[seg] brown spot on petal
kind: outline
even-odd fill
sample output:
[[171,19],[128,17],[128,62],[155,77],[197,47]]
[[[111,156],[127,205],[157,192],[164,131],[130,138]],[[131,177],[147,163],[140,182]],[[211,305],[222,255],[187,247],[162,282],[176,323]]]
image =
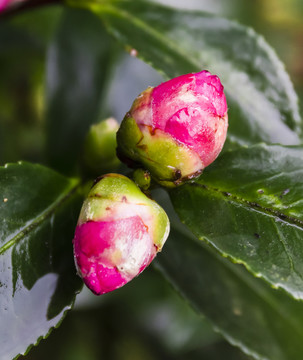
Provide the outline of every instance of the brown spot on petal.
[[147,149],[147,145],[143,144],[141,145],[137,145],[137,148],[142,149],[140,150],[146,151]]
[[151,136],[154,136],[156,133],[156,129],[149,125],[146,126]]
[[[198,177],[203,171],[203,169],[202,169],[183,177],[181,177],[178,179],[174,181],[175,186],[178,186],[186,182],[186,181],[194,179]],[[202,185],[203,188],[207,189],[208,187],[206,185]]]
[[98,177],[94,180],[94,181],[92,185],[93,188],[98,182],[102,180],[104,176],[103,175]]
[[102,195],[98,193],[95,193],[95,194],[88,196],[91,198],[95,197],[98,198],[102,198]]
[[175,175],[175,179],[177,180],[181,178],[182,176],[181,170],[177,169],[174,174]]

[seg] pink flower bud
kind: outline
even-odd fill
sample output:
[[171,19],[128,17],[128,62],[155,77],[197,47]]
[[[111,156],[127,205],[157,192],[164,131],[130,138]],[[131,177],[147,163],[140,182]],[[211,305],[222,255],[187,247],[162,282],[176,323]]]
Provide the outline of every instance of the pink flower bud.
[[222,149],[226,138],[228,124],[226,99],[223,91],[223,87],[218,77],[211,75],[207,70],[199,73],[183,75],[163,83],[154,88],[149,88],[139,95],[126,115],[117,134],[118,147],[117,152],[120,158],[132,166],[143,164],[151,173],[155,180],[166,186],[178,185],[187,179],[198,176],[204,168],[214,161]]
[[0,12],[4,10],[8,5],[10,1],[11,0],[0,0]]
[[165,212],[158,204],[144,195],[138,187],[129,179],[124,176],[115,174],[109,174],[102,177],[93,187],[84,203],[80,214],[73,241],[75,261],[79,274],[83,279],[88,288],[98,295],[112,291],[124,285],[144,270],[162,248],[169,232],[169,221]]
[[0,12],[1,12],[7,9],[17,6],[21,3],[25,1],[23,0],[0,0]]

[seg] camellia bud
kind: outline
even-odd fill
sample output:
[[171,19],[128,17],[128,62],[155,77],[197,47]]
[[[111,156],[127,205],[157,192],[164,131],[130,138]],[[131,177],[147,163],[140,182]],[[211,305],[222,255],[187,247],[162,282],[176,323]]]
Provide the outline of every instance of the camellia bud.
[[12,7],[17,6],[23,2],[25,1],[23,0],[0,0],[0,12],[1,12]]
[[8,5],[10,1],[8,0],[0,0],[0,12],[4,10]]
[[112,291],[124,285],[144,270],[162,248],[168,236],[169,230],[169,221],[165,212],[157,203],[150,199],[129,179],[123,175],[113,174],[108,174],[99,178],[89,193],[82,207],[78,221],[73,242],[75,261],[79,274],[83,279],[88,288],[98,295]]
[[83,159],[83,163],[86,169],[93,175],[98,175],[101,173],[105,173],[109,171],[114,171],[120,166],[120,162],[116,155],[116,133],[119,128],[118,122],[113,118],[109,118],[91,126],[85,138],[84,144]]
[[139,187],[142,191],[146,191],[149,189],[151,181],[150,173],[146,170],[145,170],[138,168],[133,173],[132,177],[134,181]]
[[126,115],[117,134],[117,153],[121,160],[133,167],[142,165],[149,170],[154,180],[165,186],[175,186],[199,175],[205,167],[214,161],[222,149],[226,138],[228,124],[226,99],[223,91],[223,87],[218,77],[210,74],[207,70],[198,73],[183,75],[163,83],[154,88],[150,87],[140,94],[135,100],[130,110]]

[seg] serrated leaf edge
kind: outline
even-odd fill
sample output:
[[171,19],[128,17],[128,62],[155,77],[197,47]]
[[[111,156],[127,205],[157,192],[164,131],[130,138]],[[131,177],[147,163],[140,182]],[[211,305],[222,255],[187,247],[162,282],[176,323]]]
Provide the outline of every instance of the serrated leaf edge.
[[[303,221],[289,216],[279,212],[279,211],[264,207],[259,204],[255,202],[250,202],[250,201],[216,188],[212,188],[207,184],[198,184],[194,182],[184,185],[187,186],[194,186],[203,189],[207,191],[211,191],[219,194],[223,198],[227,198],[235,200],[239,200],[239,202],[235,201],[236,205],[240,203],[248,206],[252,210],[271,217],[279,218],[279,221],[287,224],[296,226],[303,230]],[[218,254],[236,264],[243,265],[254,277],[263,279],[268,284],[274,289],[278,289],[280,290],[295,300],[299,301],[303,301],[303,298],[298,296],[293,293],[288,291],[284,286],[278,284],[274,284],[267,276],[262,275],[262,273],[256,272],[246,262],[241,259],[231,255],[223,251],[212,242],[208,238],[203,236],[199,236],[195,231],[190,230],[198,241],[202,241],[215,250]],[[182,223],[188,228],[189,228],[185,221],[181,220]],[[285,220],[291,220],[288,222]],[[171,198],[171,199],[173,203],[173,199]],[[177,214],[179,212],[176,210]]]
[[[291,130],[298,135],[298,140],[302,133],[302,124],[298,106],[299,102],[298,98],[291,80],[285,69],[285,66],[278,56],[274,49],[267,43],[263,36],[259,34],[252,28],[230,20],[202,11],[181,10],[185,13],[206,16],[210,18],[218,19],[226,21],[237,30],[242,31],[256,42],[262,51],[266,53],[271,62],[275,64],[277,74],[283,81],[285,90],[284,94],[291,105],[288,109],[291,114],[291,123],[282,121]],[[70,0],[66,2],[72,6],[87,8],[97,13],[100,13],[100,17],[111,34],[121,42],[114,30],[102,17],[102,13],[110,13],[121,16],[128,19],[131,19],[133,23],[145,30],[148,34],[152,34],[156,39],[174,52],[185,60],[196,71],[201,71],[201,66],[200,62],[193,61],[193,59],[188,59],[187,53],[183,51],[172,41],[166,42],[161,33],[155,29],[145,24],[142,20],[127,12],[115,7],[115,1],[110,2],[102,0],[78,1]],[[137,57],[141,59],[155,69],[166,79],[168,79],[167,75],[153,63],[153,61],[147,59],[139,53]],[[169,7],[157,4],[157,7],[168,9]],[[133,47],[124,45],[126,52]],[[241,140],[234,137],[233,141],[236,141],[241,144]],[[146,3],[154,6],[156,5],[150,1]],[[268,98],[268,101],[273,105],[272,99]]]
[[[239,348],[246,354],[253,357],[257,360],[273,360],[269,358],[259,354],[243,344],[243,342],[237,340],[231,336],[225,331],[218,326],[199,309],[191,300],[187,298],[186,293],[179,289],[174,280],[175,279],[170,280],[171,278],[166,272],[166,270],[163,270],[161,265],[156,262],[154,265],[161,273],[168,282],[172,285],[175,290],[196,312],[204,317],[206,317],[211,324],[214,330],[219,333],[230,343],[235,346]],[[233,267],[229,266],[228,268],[239,280],[243,282],[247,285],[262,299],[267,303],[280,315],[287,321],[296,329],[301,333],[297,328],[296,324],[292,323],[289,319],[284,313],[279,310],[279,306],[275,304],[269,299],[262,294],[256,287],[249,284],[239,276],[239,272],[235,271]],[[218,255],[217,260],[221,262],[226,268],[226,264],[219,259],[223,258],[229,260],[229,256],[223,256],[216,248],[212,246],[208,247],[208,243],[206,241],[206,245],[202,245],[197,237],[191,232],[190,239],[200,246],[212,256]],[[181,227],[172,225],[178,232],[184,234],[184,236],[189,237],[188,231]],[[289,295],[282,287],[282,293]],[[233,262],[235,264],[242,265],[246,264]],[[297,300],[291,297],[289,297],[294,301]],[[261,278],[262,282],[266,279]],[[268,285],[267,281],[264,283]]]
[[[56,325],[50,327],[48,331],[45,335],[39,337],[36,342],[29,345],[25,351],[19,354],[11,360],[16,360],[18,357],[27,355],[32,348],[38,346],[41,341],[47,339],[50,334],[51,334],[53,330],[57,329],[60,326],[70,310],[74,307],[75,302],[77,295],[81,292],[82,288],[80,290],[76,292],[73,298],[73,302],[68,306],[67,305],[65,310],[64,310],[62,315],[60,319]],[[59,315],[60,314],[56,315],[59,316]]]
[[[79,187],[80,183],[78,179],[69,179],[70,183],[65,189],[66,194],[59,197],[57,201],[47,208],[39,215],[33,219],[28,222],[21,230],[19,230],[17,234],[14,234],[12,238],[8,240],[5,244],[0,247],[0,256],[8,249],[12,246],[17,243],[38,226],[46,219],[50,217],[60,206],[76,192]],[[12,163],[6,164],[2,167],[0,167],[0,171],[9,167],[25,165],[30,165],[36,167],[41,167],[41,165],[32,164],[25,162],[19,162],[16,164]],[[49,171],[55,172],[48,168]]]
[[[70,179],[70,185],[66,187],[65,191],[69,192],[65,195],[60,197],[53,205],[49,207],[37,217],[28,224],[16,235],[7,243],[3,245],[0,249],[0,255],[17,242],[21,240],[24,236],[34,229],[43,221],[48,218],[67,200],[76,192],[80,185],[79,180],[77,179]],[[73,300],[71,304],[65,307],[65,309],[57,324],[55,326],[51,326],[48,331],[45,335],[39,337],[36,342],[33,343],[28,346],[25,351],[15,356],[13,360],[17,359],[20,355],[27,355],[31,349],[39,344],[42,340],[46,339],[50,335],[53,330],[58,328],[61,324],[65,318],[68,312],[73,308],[75,301],[76,297],[81,291],[81,289],[74,294]],[[39,168],[39,167],[44,167],[38,164],[34,164],[24,161],[19,161],[16,163],[7,163],[3,166],[0,166],[0,171],[2,169],[6,169],[10,167],[15,167],[24,165],[28,165]],[[53,169],[47,169],[50,171],[56,173]]]

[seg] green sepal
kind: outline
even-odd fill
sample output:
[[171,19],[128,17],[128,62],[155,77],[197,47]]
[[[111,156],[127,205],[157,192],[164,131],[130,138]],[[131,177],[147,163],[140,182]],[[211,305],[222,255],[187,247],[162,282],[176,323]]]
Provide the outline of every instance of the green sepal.
[[140,166],[137,164],[142,164],[145,168],[149,170],[153,179],[164,187],[174,187],[181,184],[185,181],[200,174],[204,167],[198,155],[193,151],[175,140],[169,135],[158,129],[153,129],[148,126],[141,126],[141,130],[135,121],[128,113],[124,119],[117,134],[117,142],[118,146],[117,151],[119,157],[133,167]]
[[132,209],[136,208],[136,213],[144,215],[148,212],[148,217],[152,219],[152,228],[153,242],[157,246],[157,250],[161,249],[168,235],[169,229],[169,220],[164,210],[153,200],[147,197],[133,181],[123,175],[111,173],[97,178],[82,207],[78,221],[78,226],[88,221],[111,221],[116,220],[115,215],[125,217],[132,216]]
[[132,177],[134,181],[141,190],[145,192],[146,191],[150,188],[151,181],[151,177],[149,171],[139,168],[134,171]]
[[95,175],[97,175],[111,171],[115,171],[119,166],[120,162],[116,155],[116,133],[119,127],[118,123],[114,118],[109,118],[91,126],[87,134],[84,142],[83,161],[84,165],[89,171]]

